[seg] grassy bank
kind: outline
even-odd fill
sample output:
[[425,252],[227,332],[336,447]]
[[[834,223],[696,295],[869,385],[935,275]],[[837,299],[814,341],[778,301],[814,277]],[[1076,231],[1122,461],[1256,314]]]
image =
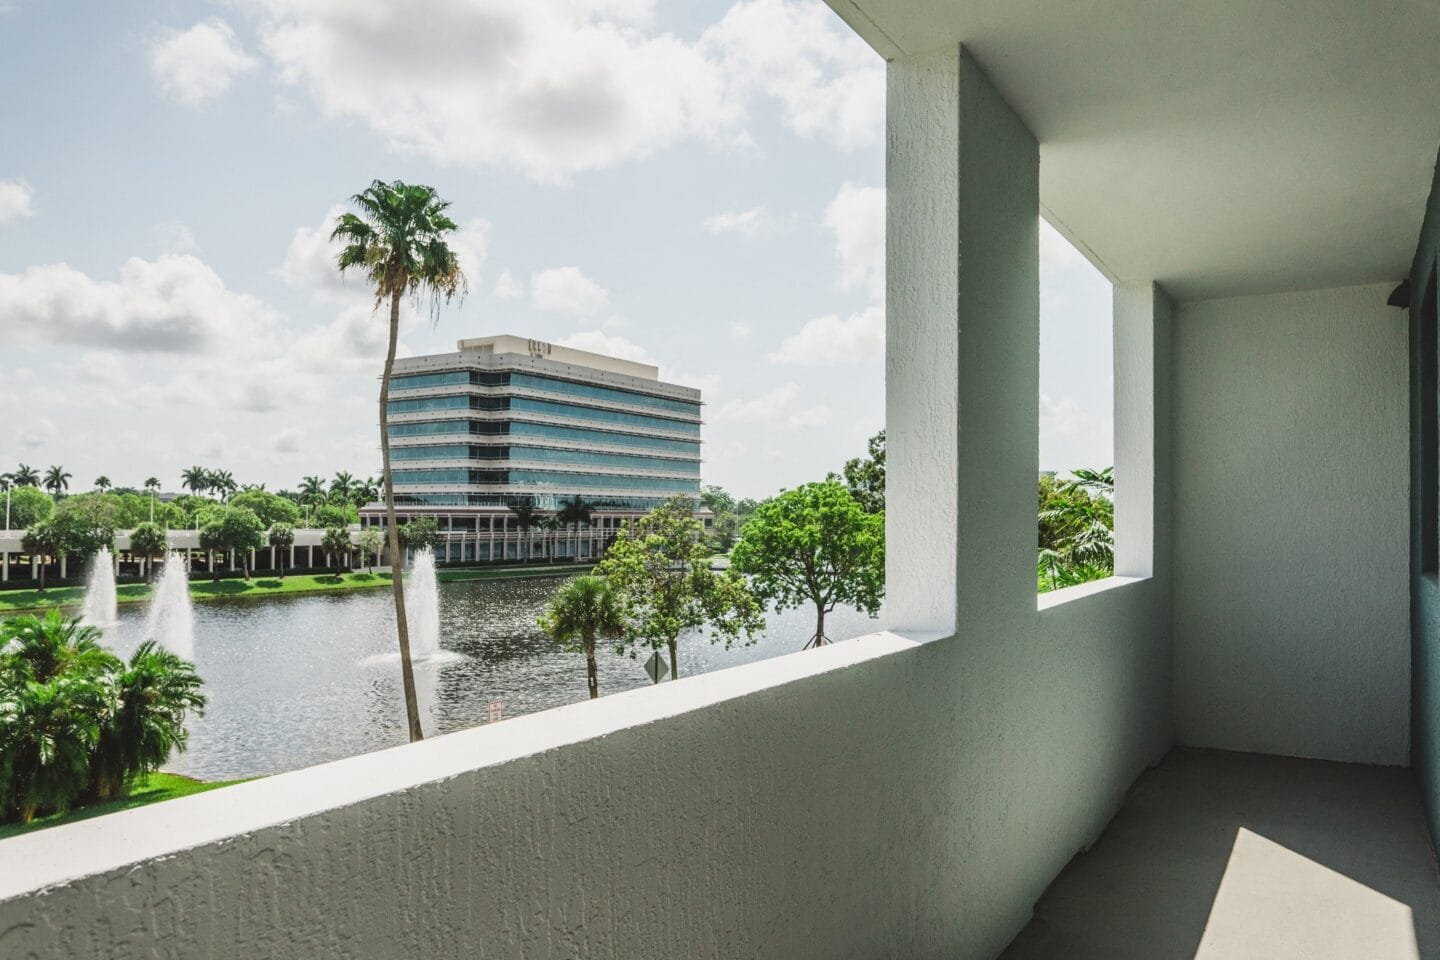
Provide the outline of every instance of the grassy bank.
[[[239,599],[388,587],[391,582],[389,572],[371,574],[359,571],[345,574],[294,574],[281,578],[273,576],[258,576],[251,579],[191,580],[190,593],[193,600]],[[445,569],[437,570],[437,579],[442,582],[571,576],[590,571],[592,566],[559,563],[540,567]],[[76,607],[83,603],[84,588],[79,586],[52,587],[43,592],[34,589],[0,590],[0,614],[36,610],[55,606]],[[150,584],[124,584],[117,587],[117,600],[121,604],[145,601],[152,595]]]
[[24,833],[202,792],[246,781],[242,780],[206,782],[174,774],[155,773],[142,778],[133,785],[128,796],[122,799],[100,803],[37,819],[27,824],[16,823],[0,825],[0,840]]

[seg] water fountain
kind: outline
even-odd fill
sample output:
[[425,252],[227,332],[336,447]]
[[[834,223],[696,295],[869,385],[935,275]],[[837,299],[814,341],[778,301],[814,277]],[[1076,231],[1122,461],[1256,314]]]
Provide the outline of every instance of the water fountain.
[[86,623],[103,631],[111,630],[118,620],[117,598],[113,555],[109,548],[103,547],[90,558],[86,589],[81,615]]
[[419,661],[435,658],[440,653],[439,638],[440,627],[439,606],[439,592],[433,551],[427,547],[416,553],[409,578],[405,586],[405,602],[412,660]]
[[194,623],[189,592],[188,562],[185,556],[173,551],[167,557],[161,577],[155,587],[145,622],[143,637],[156,641],[176,655],[188,660],[194,660]]

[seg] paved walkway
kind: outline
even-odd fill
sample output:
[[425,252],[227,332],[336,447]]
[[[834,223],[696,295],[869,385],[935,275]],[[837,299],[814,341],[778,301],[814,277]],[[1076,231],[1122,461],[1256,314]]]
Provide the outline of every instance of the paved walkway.
[[1033,919],[1002,956],[1002,960],[1408,960],[1440,958],[1440,886],[1415,783],[1409,770],[1184,749],[1178,749],[1141,778],[1094,848],[1071,862],[1038,902]]

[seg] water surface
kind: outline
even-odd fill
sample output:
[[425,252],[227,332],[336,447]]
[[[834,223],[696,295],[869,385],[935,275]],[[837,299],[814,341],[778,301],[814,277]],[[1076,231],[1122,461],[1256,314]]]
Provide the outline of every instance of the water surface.
[[[240,778],[285,771],[404,743],[406,735],[391,592],[379,590],[257,600],[203,602],[195,605],[194,656],[211,702],[204,717],[193,722],[189,752],[174,756],[165,769],[206,779]],[[540,632],[535,621],[560,579],[469,581],[440,585],[441,648],[450,655],[416,666],[418,693],[426,735],[449,732],[488,722],[492,704],[499,703],[506,718],[586,699],[585,657],[566,652]],[[758,644],[725,649],[699,636],[683,638],[679,654],[682,677],[798,651],[813,631],[813,611],[803,609],[769,614],[767,629]],[[618,656],[607,647],[598,654],[601,695],[650,684],[641,659]],[[856,611],[840,608],[827,619],[827,633],[836,641],[874,631],[877,622]],[[114,643],[126,655],[140,639],[146,604],[122,604]]]

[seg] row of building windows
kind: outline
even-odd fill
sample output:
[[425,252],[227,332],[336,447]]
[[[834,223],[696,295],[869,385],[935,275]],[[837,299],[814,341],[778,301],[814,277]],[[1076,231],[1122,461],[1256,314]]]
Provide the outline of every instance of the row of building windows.
[[[430,506],[475,507],[531,505],[544,510],[557,510],[565,501],[553,495],[541,495],[510,493],[482,493],[456,494],[442,493],[406,494],[396,493],[396,505]],[[648,511],[661,506],[669,498],[661,497],[620,497],[608,496],[595,499],[586,499],[585,504],[594,510],[625,510]]]
[[700,451],[700,442],[609,432],[604,430],[517,421],[462,420],[391,424],[388,431],[392,437],[426,437],[450,435],[502,435],[585,442],[608,445],[632,446],[658,452],[684,453],[698,455]]
[[678,400],[610,388],[519,373],[510,374],[510,385],[532,389],[581,397],[650,406],[698,417],[700,413],[700,405],[696,402]]
[[499,371],[461,371],[396,376],[391,378],[391,390],[428,388],[444,386],[466,385],[503,386],[508,382],[508,373]]
[[392,460],[498,460],[503,459],[541,461],[687,473],[700,474],[699,462],[623,454],[601,453],[580,450],[519,446],[486,446],[463,444],[438,444],[432,445],[393,448],[391,454]]
[[698,492],[699,479],[679,479],[648,477],[615,476],[521,469],[486,470],[463,468],[395,470],[392,478],[396,487],[439,484],[498,484],[552,486],[567,489],[623,488],[628,490],[683,493]]
[[652,416],[600,409],[531,398],[513,397],[440,396],[403,400],[394,400],[387,403],[388,414],[398,414],[468,409],[474,410],[527,412],[574,419],[590,420],[663,430],[700,436],[700,424]]
[[450,371],[393,377],[390,385],[394,390],[415,389],[465,385],[500,386],[512,386],[588,398],[642,405],[696,416],[700,415],[700,405],[696,402],[679,400],[642,393],[563,380],[523,373],[480,371]]

